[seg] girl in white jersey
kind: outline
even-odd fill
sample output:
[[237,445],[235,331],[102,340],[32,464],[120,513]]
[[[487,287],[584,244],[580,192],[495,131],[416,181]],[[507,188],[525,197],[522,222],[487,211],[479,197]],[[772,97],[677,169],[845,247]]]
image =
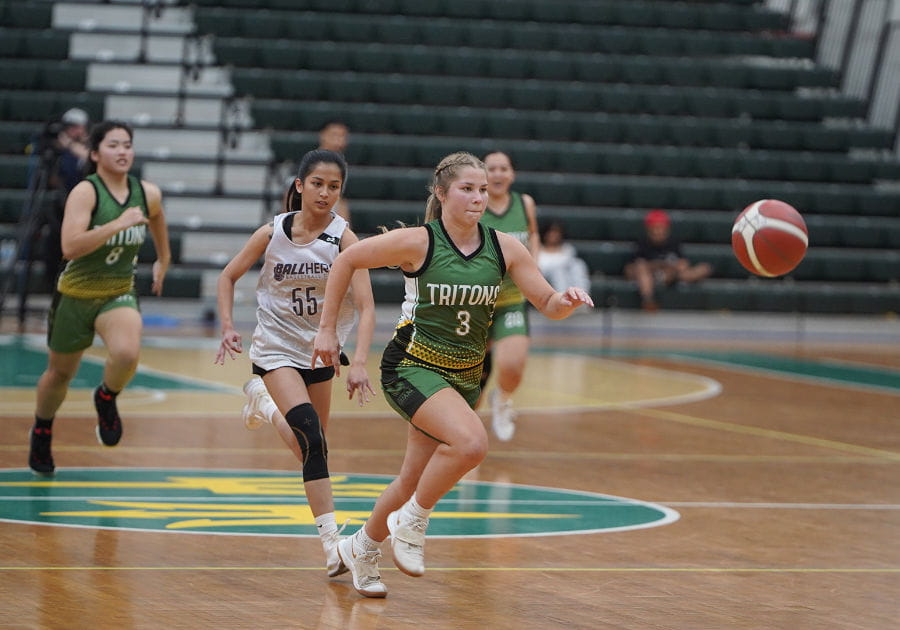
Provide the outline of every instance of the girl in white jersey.
[[[311,362],[313,344],[325,298],[325,288],[333,261],[342,250],[359,240],[332,208],[339,199],[346,176],[346,163],[338,153],[318,149],[303,156],[291,193],[286,196],[288,212],[278,215],[273,222],[259,228],[220,274],[218,285],[218,309],[223,332],[216,363],[243,351],[241,335],[233,328],[234,284],[264,255],[257,290],[257,323],[249,352],[255,376],[244,387],[251,400],[243,410],[248,429],[270,421],[302,464],[305,493],[325,550],[329,578],[347,571],[337,552],[338,533],[327,464],[327,446],[324,435],[329,417],[334,367],[314,369]],[[337,309],[338,342],[343,345],[354,323],[355,310],[360,314],[357,345],[346,382],[350,398],[356,394],[361,405],[374,393],[364,368],[375,325],[373,295],[367,269],[352,274],[350,297],[344,295]]]

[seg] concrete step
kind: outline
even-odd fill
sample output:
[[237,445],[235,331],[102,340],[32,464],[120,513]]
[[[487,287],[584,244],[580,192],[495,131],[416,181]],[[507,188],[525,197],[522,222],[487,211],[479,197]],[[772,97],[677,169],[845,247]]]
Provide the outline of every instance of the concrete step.
[[233,92],[229,71],[223,68],[207,67],[200,69],[195,78],[180,66],[170,65],[131,64],[121,63],[96,63],[89,66],[87,70],[87,88],[92,91],[111,92],[122,94],[133,93],[143,94],[150,93],[173,95],[179,93],[181,82],[184,79],[184,90],[189,95],[230,96]]
[[[90,61],[94,60],[106,62],[139,62],[142,51],[142,37],[138,34],[114,33],[76,32],[70,35],[69,56],[73,59]],[[180,63],[184,58],[200,62],[204,65],[215,65],[215,60],[208,37],[190,41],[185,50],[185,37],[180,35],[151,35],[144,40],[144,61],[152,63]]]
[[[106,117],[128,121],[138,126],[155,125],[176,125],[179,110],[179,98],[171,96],[108,95],[105,102]],[[217,128],[221,120],[226,101],[219,97],[197,98],[183,98],[182,111],[183,123],[188,126]],[[242,100],[235,100],[227,106],[226,120],[232,121],[241,128],[252,128],[254,124],[250,111],[249,102]]]
[[223,268],[234,255],[240,251],[254,230],[250,229],[244,234],[231,234],[208,232],[188,232],[183,234],[181,255],[183,263],[215,265]]
[[198,229],[207,226],[211,228],[243,228],[248,235],[279,211],[281,200],[280,194],[272,196],[271,207],[266,211],[263,200],[222,197],[191,197],[164,194],[163,201],[168,223],[174,227],[181,226],[192,229]]
[[175,33],[188,34],[194,27],[193,12],[191,8],[169,6],[163,7],[158,18],[153,10],[147,12],[140,6],[129,6],[92,3],[68,3],[62,2],[54,4],[52,23],[55,28],[86,31],[107,30],[140,31],[145,23],[148,30],[154,33]]
[[[159,185],[164,192],[187,193],[202,195],[212,195],[216,194],[217,168],[216,164],[198,164],[168,161],[148,161],[143,164],[142,169],[143,177]],[[281,185],[267,184],[267,167],[263,165],[247,165],[225,164],[222,168],[221,193],[239,195],[262,195],[267,187],[279,200],[284,192]]]
[[[162,159],[198,159],[215,160],[219,154],[220,132],[216,130],[137,128],[135,132],[135,148],[139,158],[144,156]],[[224,150],[225,160],[250,160],[265,163],[272,157],[267,133],[250,131],[239,131],[235,136],[236,146],[232,148],[226,144]]]

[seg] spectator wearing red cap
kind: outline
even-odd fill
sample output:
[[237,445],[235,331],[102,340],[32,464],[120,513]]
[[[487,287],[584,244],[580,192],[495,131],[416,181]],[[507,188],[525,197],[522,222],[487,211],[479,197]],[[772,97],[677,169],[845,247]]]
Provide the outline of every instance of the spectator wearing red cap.
[[636,282],[641,299],[641,306],[646,311],[653,312],[659,309],[655,296],[656,286],[668,286],[676,282],[693,283],[707,278],[712,273],[712,267],[707,263],[700,263],[693,265],[682,255],[680,243],[671,234],[671,220],[668,214],[660,209],[653,209],[644,217],[645,234],[636,241],[632,260],[624,267],[625,278]]

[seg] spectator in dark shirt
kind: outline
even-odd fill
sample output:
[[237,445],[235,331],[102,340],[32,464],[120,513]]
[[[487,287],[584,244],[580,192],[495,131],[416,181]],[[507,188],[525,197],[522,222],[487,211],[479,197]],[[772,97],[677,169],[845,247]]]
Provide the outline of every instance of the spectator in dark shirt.
[[671,234],[671,219],[664,210],[655,209],[648,212],[644,219],[645,234],[636,241],[634,255],[631,261],[626,264],[624,271],[625,277],[635,282],[639,292],[643,311],[656,312],[659,308],[655,296],[655,289],[659,286],[668,286],[677,282],[692,283],[705,279],[712,273],[712,267],[707,263],[692,264],[682,255],[680,243]]

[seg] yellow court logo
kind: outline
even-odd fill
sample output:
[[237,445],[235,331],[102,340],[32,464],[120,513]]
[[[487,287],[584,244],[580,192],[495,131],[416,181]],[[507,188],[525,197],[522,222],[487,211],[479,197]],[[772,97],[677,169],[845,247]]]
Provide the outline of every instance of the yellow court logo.
[[[36,478],[29,470],[0,470],[0,520],[82,527],[244,535],[290,536],[317,536],[314,518],[305,497],[302,482],[297,472],[252,470],[196,470],[105,468],[60,469],[54,478]],[[678,520],[678,513],[666,507],[637,500],[572,490],[479,481],[463,481],[441,500],[430,517],[429,537],[478,537],[568,534],[626,530],[664,525]],[[333,474],[332,479],[337,521],[359,526],[368,518],[375,501],[393,477],[377,475]]]

